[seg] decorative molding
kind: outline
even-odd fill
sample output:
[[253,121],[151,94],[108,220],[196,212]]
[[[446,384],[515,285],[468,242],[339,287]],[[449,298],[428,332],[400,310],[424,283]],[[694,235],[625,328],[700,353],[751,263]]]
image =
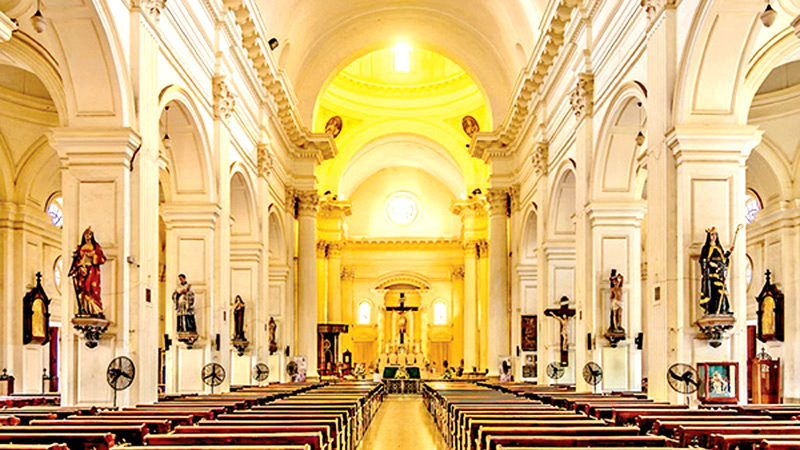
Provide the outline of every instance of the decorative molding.
[[327,252],[328,242],[323,240],[319,240],[316,244],[316,257],[319,259],[324,259],[326,256]]
[[131,7],[138,8],[147,16],[151,19],[153,23],[157,24],[159,20],[161,14],[166,7],[167,0],[134,0]]
[[459,201],[453,204],[451,208],[451,212],[456,215],[464,217],[468,215],[477,216],[485,216],[487,213],[488,204],[484,198],[470,195],[470,199],[463,201]]
[[327,248],[327,254],[328,258],[340,258],[342,250],[344,246],[344,243],[340,241],[328,241]]
[[531,159],[535,173],[541,176],[547,175],[548,171],[549,143],[545,141],[540,141],[534,149]]
[[352,207],[350,201],[326,200],[320,200],[319,207],[318,217],[323,218],[341,218],[349,216],[352,214]]
[[465,269],[464,265],[458,265],[451,268],[451,278],[454,280],[463,280],[465,276]]
[[236,24],[240,27],[241,35],[241,44],[257,75],[277,109],[276,117],[288,142],[293,155],[298,158],[323,160],[335,158],[337,150],[333,137],[325,133],[311,133],[302,122],[288,83],[272,61],[269,55],[270,50],[267,41],[262,37],[258,26],[253,20],[252,16],[259,13],[249,8],[256,3],[243,0],[221,0],[225,9],[232,11]]
[[487,258],[489,257],[488,248],[488,241],[484,239],[481,239],[476,242],[477,253],[477,257],[480,258]]
[[230,119],[235,107],[235,96],[231,90],[224,75],[215,75],[212,79],[213,108],[214,118],[219,119],[226,120]]
[[262,143],[257,146],[257,165],[258,175],[266,179],[271,175],[275,165],[275,156],[270,149],[268,144]]
[[799,40],[800,38],[800,15],[799,15],[791,21],[791,26],[794,30],[794,33]]
[[509,212],[516,211],[519,209],[519,202],[521,187],[520,183],[515,183],[510,186],[508,193],[508,200]]
[[570,93],[570,104],[577,120],[579,121],[586,117],[592,116],[594,103],[594,78],[592,73],[582,72],[578,74],[576,86]]
[[534,94],[541,88],[556,58],[565,42],[565,33],[575,8],[582,3],[578,0],[557,0],[555,5],[548,10],[553,11],[542,37],[538,40],[537,48],[532,52],[532,59],[518,84],[512,103],[502,124],[492,132],[479,132],[474,136],[470,145],[470,149],[472,156],[485,160],[494,157],[507,156],[516,149],[515,144],[530,114],[530,104]]
[[455,238],[358,238],[345,241],[346,246],[376,247],[387,246],[391,247],[396,246],[409,248],[413,247],[417,248],[422,247],[458,247],[460,241]]

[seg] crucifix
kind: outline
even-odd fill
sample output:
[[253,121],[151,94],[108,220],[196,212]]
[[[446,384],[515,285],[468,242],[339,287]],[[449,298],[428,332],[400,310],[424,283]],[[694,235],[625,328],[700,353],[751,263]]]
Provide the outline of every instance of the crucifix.
[[576,311],[568,306],[569,299],[564,295],[560,300],[560,307],[547,309],[544,311],[545,315],[556,319],[560,325],[560,365],[564,367],[568,366],[568,343],[567,320],[575,315]]
[[419,307],[415,306],[405,306],[405,293],[401,292],[399,300],[399,306],[387,306],[386,309],[388,311],[395,311],[399,313],[400,317],[398,322],[399,326],[400,338],[400,344],[404,344],[404,338],[407,331],[407,319],[405,316],[405,312],[410,311],[417,311]]

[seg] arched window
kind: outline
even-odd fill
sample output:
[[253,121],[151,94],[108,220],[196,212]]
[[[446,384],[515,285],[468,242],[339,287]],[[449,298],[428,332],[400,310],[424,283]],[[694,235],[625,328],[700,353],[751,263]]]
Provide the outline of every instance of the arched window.
[[362,301],[359,305],[358,312],[358,324],[370,324],[371,318],[371,307],[370,303],[366,301]]
[[46,212],[50,217],[52,225],[58,228],[63,228],[63,201],[61,195],[57,194],[52,197],[48,203],[46,208]]
[[61,277],[63,269],[63,261],[60,255],[54,260],[53,271],[53,278],[55,286],[58,292],[61,293],[61,287],[60,285],[61,281]]
[[763,207],[760,199],[756,192],[749,189],[746,194],[745,201],[745,219],[747,224],[754,222],[757,214]]
[[434,325],[445,325],[447,322],[447,308],[444,302],[440,301],[434,304]]

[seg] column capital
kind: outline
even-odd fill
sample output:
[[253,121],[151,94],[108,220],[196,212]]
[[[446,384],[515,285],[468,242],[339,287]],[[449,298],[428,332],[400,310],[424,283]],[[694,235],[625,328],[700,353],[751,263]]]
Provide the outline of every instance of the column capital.
[[164,9],[166,9],[166,4],[167,0],[134,0],[131,6],[134,8],[138,8],[152,21],[157,24],[161,14]]
[[586,72],[582,72],[578,74],[575,88],[570,92],[569,97],[570,105],[577,120],[580,121],[585,117],[593,116],[594,96],[594,77],[592,73]]
[[456,265],[451,268],[451,276],[452,280],[463,280],[465,275],[465,269],[464,265]]
[[257,146],[257,172],[260,177],[267,179],[273,171],[275,163],[275,157],[268,143],[259,143]]
[[327,241],[327,252],[328,258],[340,258],[341,254],[344,244],[342,241]]
[[347,281],[353,281],[355,278],[355,268],[352,266],[342,266],[341,271],[341,279]]
[[231,90],[225,75],[215,75],[212,79],[213,113],[215,119],[229,120],[234,110],[236,101],[234,93]]
[[350,201],[344,201],[324,199],[319,201],[319,207],[318,216],[325,218],[339,219],[352,215],[352,209]]
[[800,15],[796,16],[791,23],[792,28],[794,29],[794,33],[799,40],[800,38]]
[[549,144],[547,141],[539,141],[534,148],[531,159],[534,171],[537,175],[543,176],[547,174],[548,172]]
[[728,162],[744,165],[752,149],[761,142],[763,131],[754,126],[746,125],[716,124],[712,125],[678,125],[667,136],[667,144],[672,151],[678,166],[688,162],[705,163],[723,163]]
[[488,203],[490,215],[497,215],[502,214],[507,215],[509,211],[509,199],[510,189],[506,187],[495,187],[487,189],[486,198]]
[[5,42],[10,40],[14,31],[17,30],[17,25],[7,16],[0,11],[0,42]]
[[488,206],[488,204],[484,198],[475,196],[471,196],[466,200],[455,202],[451,207],[451,212],[456,215],[460,216],[463,219],[469,216],[485,216]]
[[318,209],[319,203],[319,195],[315,189],[311,189],[309,190],[293,190],[293,197],[296,203],[298,216],[304,215],[309,216],[315,216]]
[[317,258],[325,258],[327,253],[328,242],[323,240],[319,240],[316,244],[316,254]]
[[167,204],[162,206],[161,215],[166,225],[167,229],[182,228],[215,228],[217,222],[221,213],[221,206],[216,203],[192,203],[186,204],[181,203],[177,204]]
[[132,159],[141,146],[141,138],[137,132],[130,128],[56,128],[48,133],[48,140],[51,146],[57,151],[63,166],[68,168],[76,166],[96,166],[100,165],[113,166],[118,165],[130,168]]

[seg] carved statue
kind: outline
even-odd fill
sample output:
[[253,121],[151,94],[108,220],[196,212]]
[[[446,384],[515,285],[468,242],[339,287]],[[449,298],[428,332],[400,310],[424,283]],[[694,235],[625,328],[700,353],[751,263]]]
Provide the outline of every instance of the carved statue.
[[270,354],[274,354],[278,348],[276,337],[276,333],[277,325],[273,317],[271,317],[268,324],[269,336],[269,350]]
[[72,262],[68,276],[73,277],[73,284],[77,300],[79,317],[93,317],[104,318],[103,306],[101,296],[101,275],[100,266],[107,261],[101,247],[96,241],[92,230],[89,226],[84,232],[80,243],[74,252]]
[[179,283],[172,295],[173,302],[177,313],[177,325],[178,339],[187,343],[190,347],[197,339],[197,329],[195,315],[195,295],[184,274],[178,276]]
[[701,251],[699,260],[702,276],[700,306],[704,309],[705,315],[731,315],[730,304],[726,284],[728,267],[730,263],[730,258],[740,226],[737,228],[731,248],[726,251],[720,243],[717,231],[715,227],[706,230],[706,239]]
[[609,279],[610,283],[611,322],[611,331],[624,331],[622,324],[623,301],[622,294],[624,279],[623,275],[621,273],[617,273],[613,268]]
[[240,295],[236,295],[234,302],[232,314],[234,323],[234,334],[233,339],[236,340],[246,341],[245,332],[245,303]]

